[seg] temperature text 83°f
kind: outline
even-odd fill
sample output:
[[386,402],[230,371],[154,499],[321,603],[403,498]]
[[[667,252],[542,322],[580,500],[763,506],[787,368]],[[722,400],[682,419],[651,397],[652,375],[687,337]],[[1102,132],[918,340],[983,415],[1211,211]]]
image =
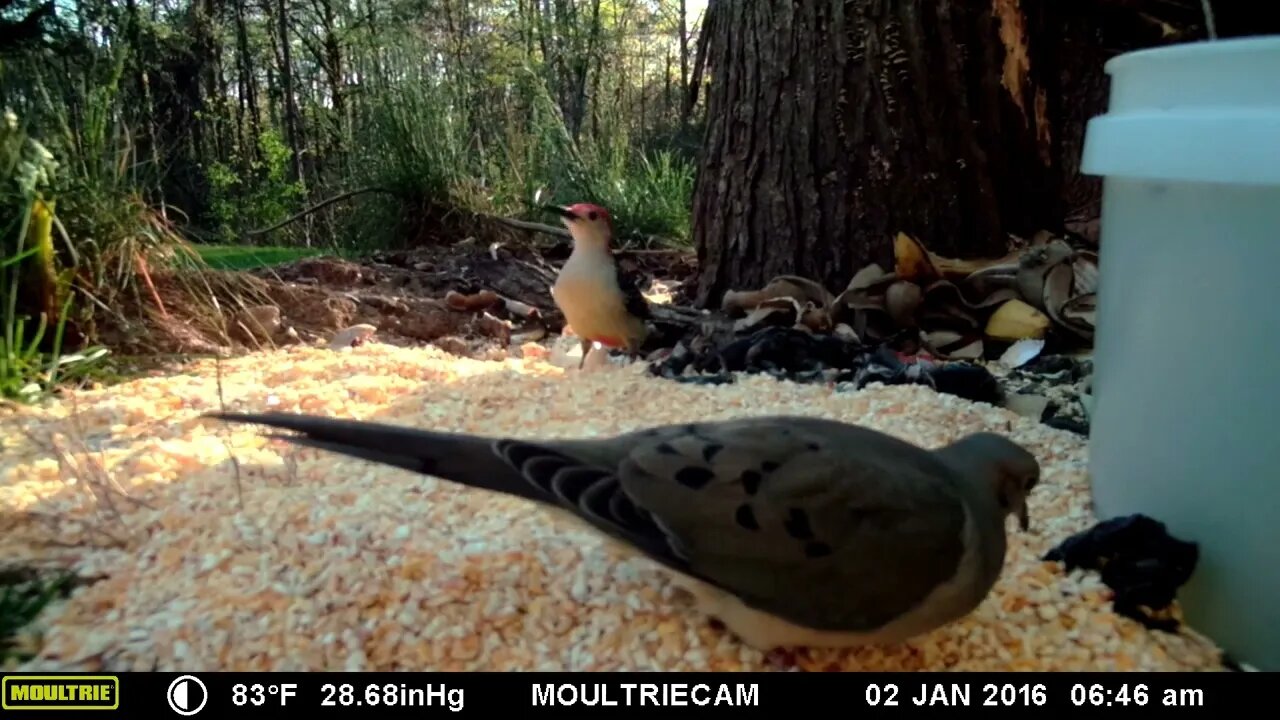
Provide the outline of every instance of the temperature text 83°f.
[[238,683],[232,686],[232,703],[236,706],[243,706],[247,704],[258,706],[263,706],[269,702],[283,706],[287,705],[288,698],[296,697],[298,685],[293,683],[267,684],[248,684]]

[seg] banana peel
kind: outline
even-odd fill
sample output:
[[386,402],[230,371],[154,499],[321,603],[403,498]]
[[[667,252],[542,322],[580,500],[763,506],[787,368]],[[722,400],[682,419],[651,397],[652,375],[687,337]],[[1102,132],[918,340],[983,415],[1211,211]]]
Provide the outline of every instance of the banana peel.
[[1051,325],[1050,317],[1020,299],[1010,299],[995,310],[989,318],[985,328],[985,334],[992,339],[1012,342],[1025,339],[1038,339],[1044,337]]
[[926,284],[941,277],[930,253],[919,241],[903,232],[899,232],[896,237],[894,245],[895,261],[895,275],[904,280],[919,282]]
[[901,278],[914,280],[922,278],[927,280],[944,279],[955,281],[964,279],[993,267],[1016,265],[1021,253],[1015,250],[999,258],[956,259],[939,255],[928,250],[921,242],[905,233],[899,232],[895,239],[895,273]]

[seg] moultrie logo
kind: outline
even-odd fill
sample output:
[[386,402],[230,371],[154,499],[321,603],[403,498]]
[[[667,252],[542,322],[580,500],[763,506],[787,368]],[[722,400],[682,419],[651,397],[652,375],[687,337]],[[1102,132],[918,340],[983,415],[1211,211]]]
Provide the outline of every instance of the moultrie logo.
[[119,678],[113,675],[6,675],[0,682],[0,708],[7,710],[114,710],[119,708]]

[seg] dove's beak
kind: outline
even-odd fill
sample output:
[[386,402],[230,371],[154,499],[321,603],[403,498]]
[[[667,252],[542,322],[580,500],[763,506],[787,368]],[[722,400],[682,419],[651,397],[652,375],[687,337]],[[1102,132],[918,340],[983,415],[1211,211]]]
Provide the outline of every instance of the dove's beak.
[[1019,505],[1017,513],[1021,530],[1025,532],[1029,530],[1029,519],[1027,506],[1025,502],[1024,502]]

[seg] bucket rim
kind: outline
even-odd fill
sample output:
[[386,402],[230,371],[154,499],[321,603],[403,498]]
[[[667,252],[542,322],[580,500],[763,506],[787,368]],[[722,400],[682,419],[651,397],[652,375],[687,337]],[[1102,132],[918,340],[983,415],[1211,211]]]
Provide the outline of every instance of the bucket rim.
[[1130,51],[1116,56],[1105,63],[1104,70],[1109,74],[1122,70],[1135,63],[1189,58],[1220,54],[1247,54],[1257,52],[1273,52],[1280,53],[1280,34],[1266,34],[1213,40],[1205,39]]

